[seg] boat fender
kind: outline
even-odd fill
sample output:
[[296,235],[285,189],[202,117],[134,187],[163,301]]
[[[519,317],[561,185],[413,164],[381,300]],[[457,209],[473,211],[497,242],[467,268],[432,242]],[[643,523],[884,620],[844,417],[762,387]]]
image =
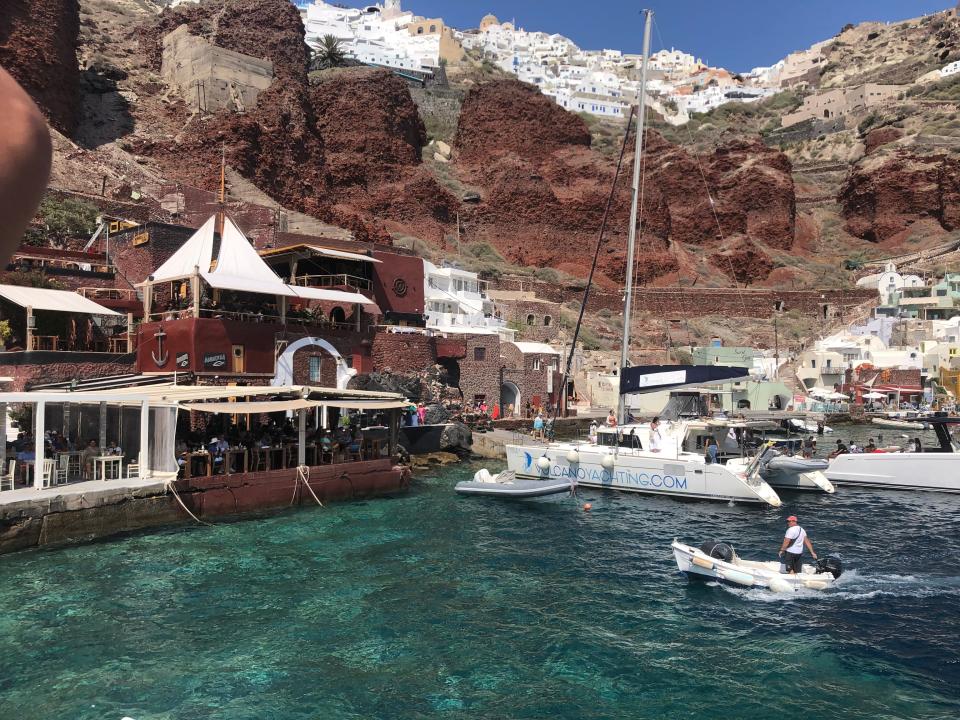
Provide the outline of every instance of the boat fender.
[[608,454],[604,455],[601,459],[601,466],[606,470],[610,471],[614,468],[615,464],[615,458],[613,454]]
[[691,563],[700,567],[707,569],[714,569],[714,563],[710,560],[694,555],[691,559]]
[[803,583],[804,587],[809,589],[822,590],[826,588],[828,584],[824,581],[808,580]]
[[539,470],[545,472],[549,470],[550,466],[550,459],[545,455],[540,457],[537,461],[537,466]]
[[769,581],[768,586],[771,591],[781,593],[789,592],[793,590],[793,586],[786,581],[778,577],[772,577]]
[[566,455],[567,461],[571,464],[575,464],[579,463],[580,458],[577,449],[570,449]]
[[724,569],[722,572],[722,577],[726,580],[744,586],[752,586],[754,583],[754,577],[748,573],[735,570]]

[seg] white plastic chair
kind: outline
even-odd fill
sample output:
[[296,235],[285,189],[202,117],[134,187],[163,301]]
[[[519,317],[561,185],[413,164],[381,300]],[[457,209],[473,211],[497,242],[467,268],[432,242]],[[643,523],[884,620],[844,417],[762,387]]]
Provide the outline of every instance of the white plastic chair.
[[68,483],[69,473],[69,456],[65,454],[61,454],[57,458],[54,479],[54,484],[59,485]]
[[127,465],[127,479],[134,479],[139,478],[139,462],[132,462]]
[[42,487],[51,487],[54,482],[54,472],[55,464],[53,459],[42,459]]
[[4,490],[6,485],[10,485],[6,489],[12,490],[15,489],[14,480],[15,480],[16,460],[10,459],[8,466],[8,472],[4,475],[0,475],[0,491]]

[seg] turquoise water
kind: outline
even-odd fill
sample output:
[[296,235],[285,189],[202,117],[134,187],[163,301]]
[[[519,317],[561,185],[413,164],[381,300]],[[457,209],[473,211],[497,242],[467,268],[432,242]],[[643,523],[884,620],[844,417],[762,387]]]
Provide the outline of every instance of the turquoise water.
[[[146,719],[537,718],[767,718],[779,716],[866,718],[955,718],[960,716],[960,577],[957,569],[960,497],[850,490],[834,495],[789,495],[782,511],[599,493],[524,504],[455,497],[451,486],[479,466],[461,466],[419,475],[410,494],[397,498],[300,510],[262,519],[138,535],[77,547],[0,557],[0,718]],[[841,552],[850,570],[832,591],[784,596],[691,583],[677,573],[668,543],[676,536],[695,542],[714,537],[730,540],[747,558],[775,554],[789,512],[797,512],[820,552]]]

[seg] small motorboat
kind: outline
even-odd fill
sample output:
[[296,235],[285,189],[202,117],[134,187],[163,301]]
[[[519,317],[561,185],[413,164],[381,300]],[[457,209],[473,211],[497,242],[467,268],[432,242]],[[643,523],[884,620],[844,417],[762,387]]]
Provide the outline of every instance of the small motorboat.
[[[759,457],[759,474],[770,486],[778,489],[799,490],[820,490],[831,494],[835,492],[835,487],[823,472],[829,467],[829,461],[825,459],[807,458],[783,453],[770,445],[764,449]],[[741,459],[734,459],[727,462],[729,467],[744,467],[747,461]]]
[[[789,418],[788,422],[792,430],[813,434],[819,434],[821,429],[818,423],[798,418]],[[832,427],[824,425],[822,427],[822,432],[826,434],[832,434],[834,431]]]
[[835,492],[835,488],[823,473],[829,467],[829,461],[825,459],[806,458],[778,453],[773,457],[760,465],[760,474],[772,487],[801,490],[821,490],[831,494]]
[[883,427],[910,430],[924,430],[930,427],[927,423],[911,420],[904,420],[893,418],[887,418],[875,417],[871,419],[871,423]]
[[781,572],[781,564],[777,561],[766,562],[745,560],[739,557],[730,544],[712,541],[705,542],[698,548],[674,540],[672,546],[679,570],[692,579],[720,582],[739,587],[754,587],[768,589],[775,592],[791,592],[801,589],[823,590],[831,586],[842,573],[842,562],[837,556],[826,556],[817,560],[816,565],[804,564],[801,573],[793,575]]
[[572,492],[575,488],[575,483],[569,478],[538,480],[528,479],[518,479],[514,471],[506,470],[494,475],[484,468],[475,473],[473,481],[462,481],[456,484],[455,489],[458,494],[518,499],[533,498]]

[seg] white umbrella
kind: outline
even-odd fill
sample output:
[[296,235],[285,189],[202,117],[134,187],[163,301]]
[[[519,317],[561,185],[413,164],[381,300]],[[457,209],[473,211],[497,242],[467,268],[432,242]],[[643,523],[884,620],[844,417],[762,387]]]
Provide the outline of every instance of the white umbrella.
[[824,388],[816,387],[808,391],[808,394],[813,397],[826,396],[829,392]]
[[836,392],[831,392],[827,397],[828,399],[835,400],[839,400],[848,399],[848,396],[842,393]]
[[865,394],[864,393],[863,398],[868,399],[881,399],[886,398],[886,395],[882,393],[874,391],[870,392]]

